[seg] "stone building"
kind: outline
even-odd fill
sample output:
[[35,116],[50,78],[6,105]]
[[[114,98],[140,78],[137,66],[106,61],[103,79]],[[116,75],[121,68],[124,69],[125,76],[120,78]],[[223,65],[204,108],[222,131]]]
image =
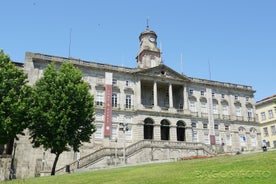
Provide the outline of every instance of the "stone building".
[[[89,83],[91,92],[94,96],[95,106],[95,123],[97,130],[91,138],[91,143],[84,143],[79,153],[68,152],[61,154],[57,167],[57,173],[61,173],[67,170],[72,172],[83,169],[93,169],[110,165],[115,165],[163,160],[177,159],[188,156],[216,154],[218,152],[231,152],[260,149],[261,141],[259,126],[255,119],[254,91],[251,86],[242,85],[189,77],[179,73],[162,63],[161,52],[157,45],[157,34],[148,28],[139,35],[140,45],[136,59],[137,63],[136,69],[74,59],[27,52],[24,64],[24,70],[28,75],[31,86],[43,75],[43,71],[50,62],[54,62],[58,65],[66,61],[70,61],[82,71],[84,80]],[[26,135],[21,137],[16,143],[16,149],[15,153],[17,177],[29,177],[47,174],[53,162],[54,156],[42,149],[33,149],[29,141],[28,132],[26,129]]]
[[261,134],[263,143],[263,145],[265,145],[269,148],[276,148],[276,120],[275,111],[276,105],[275,103],[276,99],[276,95],[273,95],[256,102],[256,111],[258,119],[260,123]]

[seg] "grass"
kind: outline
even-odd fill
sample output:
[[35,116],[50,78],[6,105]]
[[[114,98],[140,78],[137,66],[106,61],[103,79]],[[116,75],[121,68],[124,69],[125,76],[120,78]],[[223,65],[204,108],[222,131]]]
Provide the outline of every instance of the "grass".
[[19,180],[14,180],[10,182],[5,182],[8,184],[60,184],[64,183],[69,184],[135,184],[166,184],[170,183],[175,184],[198,184],[202,183],[207,184],[244,184],[248,183],[253,184],[268,184],[275,183],[276,179],[276,151],[270,151],[260,153],[235,155],[233,156],[225,156],[201,159],[186,160],[177,162],[143,165],[117,168],[74,174],[68,174],[55,176],[34,178]]

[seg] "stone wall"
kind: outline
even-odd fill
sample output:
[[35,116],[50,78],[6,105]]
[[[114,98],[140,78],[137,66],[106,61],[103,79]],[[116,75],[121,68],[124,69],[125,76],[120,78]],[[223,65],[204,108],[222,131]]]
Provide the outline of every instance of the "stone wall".
[[5,181],[9,179],[10,172],[9,168],[11,167],[11,161],[12,159],[10,155],[0,155],[0,182],[3,181]]

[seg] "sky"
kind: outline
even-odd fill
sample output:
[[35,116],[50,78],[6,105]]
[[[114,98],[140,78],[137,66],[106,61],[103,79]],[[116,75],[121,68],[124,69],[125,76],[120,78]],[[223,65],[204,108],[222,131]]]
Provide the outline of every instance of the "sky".
[[24,62],[26,51],[65,57],[71,57],[83,60],[128,67],[136,67],[136,57],[139,45],[139,35],[146,29],[147,23],[150,29],[156,32],[158,46],[162,51],[163,63],[174,70],[191,77],[252,86],[255,91],[255,102],[276,93],[276,0],[141,0],[137,1],[125,0],[14,0],[1,0],[0,5],[1,24],[0,29],[0,47],[13,61]]

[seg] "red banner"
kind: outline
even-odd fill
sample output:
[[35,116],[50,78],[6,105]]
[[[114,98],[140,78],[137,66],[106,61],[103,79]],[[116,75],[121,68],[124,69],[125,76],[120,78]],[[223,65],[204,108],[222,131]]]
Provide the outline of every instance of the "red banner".
[[108,84],[106,84],[105,87],[105,101],[104,118],[104,136],[106,137],[110,137],[112,132],[112,85]]

